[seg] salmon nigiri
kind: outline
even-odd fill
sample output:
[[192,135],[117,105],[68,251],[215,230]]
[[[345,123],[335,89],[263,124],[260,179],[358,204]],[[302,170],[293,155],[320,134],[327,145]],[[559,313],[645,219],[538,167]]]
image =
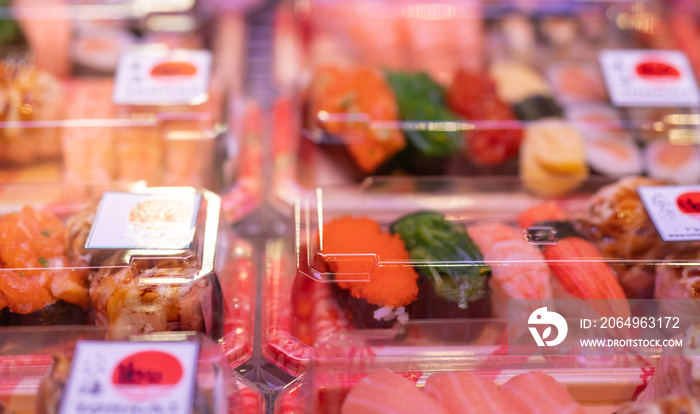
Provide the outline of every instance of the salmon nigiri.
[[450,414],[467,414],[490,413],[494,414],[519,412],[517,402],[501,394],[495,383],[471,372],[463,371],[461,372],[451,372],[434,374],[428,378],[425,385],[424,392],[431,396],[447,409]]
[[611,299],[605,303],[597,302],[592,305],[601,316],[608,316],[625,317],[630,315],[629,303],[613,269],[605,262],[597,248],[591,242],[566,232],[573,228],[569,222],[562,219],[567,216],[553,202],[529,208],[519,216],[519,223],[531,226],[543,222],[561,229],[560,239],[556,243],[543,247],[543,254],[552,272],[567,293],[582,299]]
[[507,381],[501,388],[499,398],[504,398],[513,400],[518,402],[518,410],[513,412],[528,414],[585,414],[584,409],[576,402],[563,385],[550,376],[539,371],[536,371],[516,376]]
[[447,414],[446,410],[432,398],[421,391],[407,379],[400,376],[385,368],[374,372],[355,385],[347,396],[341,408],[341,414],[352,414],[356,413],[369,414],[383,414],[420,413]]

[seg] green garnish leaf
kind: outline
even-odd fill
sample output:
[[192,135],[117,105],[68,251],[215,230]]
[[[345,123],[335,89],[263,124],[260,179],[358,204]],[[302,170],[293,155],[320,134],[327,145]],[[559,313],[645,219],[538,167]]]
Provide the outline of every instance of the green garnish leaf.
[[49,267],[49,262],[46,258],[40,257],[38,260],[42,267],[47,268]]
[[19,272],[19,276],[22,277],[24,277],[25,276],[23,272]]
[[50,233],[47,231],[42,231],[41,233],[43,236],[50,237]]
[[414,266],[422,278],[427,278],[434,286],[437,293],[464,308],[471,302],[490,296],[488,280],[491,276],[491,268],[483,263],[483,256],[467,233],[464,226],[446,220],[441,213],[427,211],[412,214],[402,217],[390,226],[391,234],[398,234],[404,242],[412,260],[420,263]]

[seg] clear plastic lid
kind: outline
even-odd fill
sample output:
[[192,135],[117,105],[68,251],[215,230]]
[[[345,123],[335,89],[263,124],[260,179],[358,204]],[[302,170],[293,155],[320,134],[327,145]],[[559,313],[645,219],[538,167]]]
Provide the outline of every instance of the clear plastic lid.
[[[67,187],[13,184],[2,187],[17,198],[2,197],[2,280],[0,288],[0,320],[4,326],[97,324],[106,328],[109,338],[118,340],[124,331],[135,334],[156,332],[185,331],[202,332],[217,340],[221,338],[231,364],[235,366],[250,356],[254,286],[246,270],[250,259],[250,247],[235,239],[222,217],[220,197],[208,191],[187,187],[133,187],[119,191],[106,191],[92,200],[72,194]],[[27,193],[37,198],[21,197]]]
[[[662,346],[639,347],[631,343],[606,349],[578,341],[594,338],[651,339],[638,323],[648,317],[687,318],[674,329],[655,323],[659,340],[672,338],[695,321],[693,315],[697,306],[694,275],[699,263],[697,236],[688,226],[685,240],[667,239],[666,222],[657,220],[659,211],[678,211],[675,216],[695,222],[695,214],[680,207],[695,194],[695,187],[664,186],[662,182],[634,176],[613,182],[607,180],[589,181],[576,193],[557,201],[545,200],[528,193],[517,178],[461,179],[416,179],[394,178],[368,180],[363,186],[323,187],[298,199],[294,213],[294,240],[281,240],[270,247],[267,279],[270,286],[266,353],[294,376],[308,369],[311,355],[328,341],[352,339],[380,362],[393,362],[401,353],[406,361],[421,361],[424,354],[454,355],[457,362],[469,354],[479,361],[492,361],[492,355],[588,357],[603,363],[659,356]],[[527,328],[540,309],[561,312],[570,330],[560,348],[539,348]],[[604,322],[619,318],[622,322],[606,332]],[[643,189],[652,191],[648,199]]]
[[0,70],[3,80],[2,92],[6,101],[0,123],[0,164],[3,180],[58,181],[63,178],[71,184],[90,182],[109,184],[113,182],[143,180],[152,185],[185,185],[218,189],[229,184],[221,172],[212,167],[232,155],[227,130],[230,114],[225,113],[230,96],[238,92],[240,87],[243,19],[238,13],[206,13],[191,2],[112,2],[108,4],[74,4],[58,0],[47,3],[28,0],[1,10],[7,38],[0,40]]
[[[299,57],[294,73],[279,75],[287,80],[294,109],[291,115],[292,134],[298,134],[298,143],[290,145],[291,157],[302,160],[287,171],[289,181],[305,188],[361,181],[368,176],[400,174],[434,176],[519,175],[530,192],[547,196],[568,194],[593,175],[617,178],[629,175],[645,175],[684,184],[700,182],[697,115],[700,102],[696,78],[700,62],[690,40],[700,33],[692,12],[656,2],[482,2],[459,1],[422,2],[412,0],[396,2],[344,1],[301,1],[279,12],[278,64],[289,71],[289,55]],[[549,190],[536,185],[546,180],[570,182],[569,186],[552,186]]]

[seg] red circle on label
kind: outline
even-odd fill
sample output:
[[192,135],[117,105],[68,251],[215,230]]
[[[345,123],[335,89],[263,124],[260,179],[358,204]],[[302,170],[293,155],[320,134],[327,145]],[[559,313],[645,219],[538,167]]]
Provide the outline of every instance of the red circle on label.
[[691,192],[685,193],[677,197],[676,203],[681,212],[688,214],[700,214],[700,192]]
[[666,63],[655,61],[645,61],[637,65],[636,70],[637,74],[644,79],[653,80],[676,80],[680,78],[680,71],[674,67]]
[[183,376],[183,368],[179,360],[171,354],[159,351],[145,351],[128,356],[118,363],[114,370],[112,377],[113,384],[117,386],[152,385],[170,386],[179,383]]
[[161,77],[190,76],[194,76],[197,72],[197,68],[193,65],[191,63],[179,61],[170,61],[161,63],[153,67],[151,71],[151,76],[156,78]]

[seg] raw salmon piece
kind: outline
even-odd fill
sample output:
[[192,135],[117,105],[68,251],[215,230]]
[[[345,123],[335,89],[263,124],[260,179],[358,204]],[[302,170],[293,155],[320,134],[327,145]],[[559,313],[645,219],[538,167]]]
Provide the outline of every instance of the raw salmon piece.
[[518,220],[519,226],[523,229],[527,229],[535,225],[536,223],[544,221],[563,221],[568,220],[568,217],[556,202],[547,202],[533,207],[526,210],[519,215]]
[[341,408],[341,414],[352,414],[356,413],[367,414],[397,414],[404,413],[408,414],[417,413],[446,414],[448,412],[432,398],[422,392],[411,382],[388,369],[384,368],[369,375],[355,385],[347,396]]
[[90,306],[89,292],[87,278],[88,280],[88,273],[86,270],[68,269],[61,269],[59,270],[50,272],[52,277],[50,287],[51,293],[57,298],[80,306],[86,308]]
[[0,290],[4,295],[8,306],[11,312],[21,314],[26,314],[45,307],[52,299],[50,293],[42,287],[40,283],[32,277],[27,275],[22,275],[16,272],[8,270],[0,270]]
[[539,371],[535,371],[528,373],[519,375],[506,382],[501,388],[501,396],[507,398],[517,401],[519,410],[515,412],[526,414],[585,414],[583,408],[576,402],[563,385],[558,382],[553,378]]
[[1,290],[0,292],[0,310],[4,309],[7,305],[7,300]]
[[470,372],[458,372],[438,373],[429,377],[423,390],[446,408],[449,413],[458,414],[473,414],[488,413],[495,414],[506,413],[510,414],[518,412],[518,406],[516,402],[500,393],[495,383]]

